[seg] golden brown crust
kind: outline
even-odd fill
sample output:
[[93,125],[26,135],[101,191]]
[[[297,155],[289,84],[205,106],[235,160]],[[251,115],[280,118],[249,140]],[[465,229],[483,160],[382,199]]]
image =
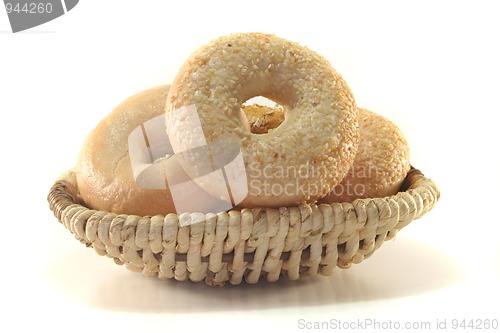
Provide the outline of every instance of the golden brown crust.
[[81,150],[77,166],[77,182],[80,193],[87,206],[94,209],[126,214],[145,215],[166,214],[175,211],[169,190],[142,189],[138,187],[133,176],[128,151],[128,137],[135,128],[148,120],[164,113],[164,108],[169,86],[164,85],[150,89],[128,98],[118,106],[90,132]]

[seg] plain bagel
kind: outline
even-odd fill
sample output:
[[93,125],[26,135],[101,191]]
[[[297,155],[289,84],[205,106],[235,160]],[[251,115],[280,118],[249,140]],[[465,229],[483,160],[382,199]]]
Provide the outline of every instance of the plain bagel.
[[142,188],[137,185],[132,172],[128,149],[127,140],[131,132],[146,121],[163,113],[169,86],[165,85],[146,90],[128,98],[119,105],[96,126],[88,136],[81,150],[77,166],[77,184],[83,200],[90,208],[123,214],[146,215],[164,214],[176,211],[169,190],[159,190]]
[[[131,150],[129,145],[131,141],[131,134],[140,129],[142,142],[147,144],[151,150],[153,137],[159,137],[162,131],[165,138],[164,108],[169,86],[165,85],[146,90],[128,98],[119,105],[96,126],[88,136],[81,150],[77,166],[77,182],[81,197],[89,208],[120,214],[129,214],[142,216],[174,213],[181,214],[185,212],[194,213],[207,213],[222,207],[227,207],[227,203],[217,200],[188,178],[179,191],[169,180],[187,179],[180,165],[163,155],[158,159],[150,161],[151,171],[137,175],[137,152],[133,157],[133,152],[137,150],[137,146]],[[160,125],[149,133],[147,125],[160,117]],[[134,162],[136,173],[134,177]]]
[[[272,35],[257,33],[234,34],[216,39],[192,54],[184,64],[173,82],[166,102],[167,126],[174,151],[178,153],[203,145],[224,142],[237,145],[241,151],[245,165],[248,184],[248,194],[240,204],[244,207],[275,207],[295,205],[306,202],[313,202],[327,194],[338,183],[343,179],[353,161],[358,143],[357,110],[352,94],[346,83],[325,58],[301,45]],[[274,100],[285,108],[285,121],[270,133],[257,135],[251,133],[240,106],[247,100],[258,95]],[[207,159],[195,154],[187,154],[184,166],[193,177],[197,177],[205,167],[198,162]],[[210,182],[199,185],[215,196],[219,195],[216,184]],[[212,151],[212,158],[220,152]]]

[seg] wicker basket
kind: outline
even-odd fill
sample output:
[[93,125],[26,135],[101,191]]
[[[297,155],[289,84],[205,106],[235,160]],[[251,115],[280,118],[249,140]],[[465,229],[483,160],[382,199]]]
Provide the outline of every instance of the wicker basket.
[[85,207],[80,198],[74,171],[69,171],[62,175],[52,187],[48,196],[50,207],[56,217],[74,236],[88,247],[93,247],[98,254],[110,257],[118,264],[125,264],[127,268],[163,279],[202,281],[210,285],[239,284],[244,280],[251,284],[257,283],[262,275],[267,281],[277,281],[282,274],[289,280],[298,279],[300,275],[330,275],[336,267],[347,268],[366,259],[387,240],[393,238],[398,231],[433,208],[440,196],[437,186],[417,169],[411,168],[399,193],[391,197],[357,200],[352,203],[336,203],[329,205],[304,205],[279,209],[265,208],[234,210],[217,214],[202,215],[201,222],[183,227],[179,227],[179,218],[187,217],[174,214],[141,217],[93,210]]

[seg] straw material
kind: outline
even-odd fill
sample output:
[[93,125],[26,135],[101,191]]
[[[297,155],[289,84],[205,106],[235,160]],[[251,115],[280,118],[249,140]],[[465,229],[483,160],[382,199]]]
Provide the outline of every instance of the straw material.
[[[50,207],[56,217],[74,236],[88,247],[94,248],[98,254],[110,257],[118,264],[125,264],[129,269],[162,279],[189,280],[219,286],[228,281],[232,284],[240,284],[243,280],[251,284],[257,283],[262,276],[269,281],[276,281],[282,275],[291,280],[296,280],[301,275],[331,275],[336,267],[347,268],[366,259],[387,240],[393,238],[398,231],[433,208],[440,196],[437,186],[417,169],[411,168],[399,193],[391,197],[356,200],[352,203],[340,203],[316,205],[303,205],[295,207],[242,209],[216,214],[173,214],[141,217],[133,215],[116,214],[86,208],[79,196],[75,172],[71,170],[62,175],[52,187],[48,196]],[[195,219],[196,223],[180,227],[179,219]]]

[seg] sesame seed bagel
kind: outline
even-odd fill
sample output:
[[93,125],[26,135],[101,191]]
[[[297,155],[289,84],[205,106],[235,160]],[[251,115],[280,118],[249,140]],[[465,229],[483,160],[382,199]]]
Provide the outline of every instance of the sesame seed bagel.
[[384,117],[369,110],[360,108],[359,117],[360,142],[354,162],[346,177],[324,198],[320,199],[318,203],[351,202],[359,198],[369,198],[382,197],[397,194],[410,168],[410,157],[408,144],[400,129],[392,122]]
[[[238,175],[248,181],[248,192],[245,198],[238,204],[242,207],[274,207],[295,205],[306,202],[313,202],[327,194],[338,183],[342,180],[352,164],[358,143],[357,110],[352,94],[346,83],[325,58],[301,45],[272,35],[257,33],[245,33],[220,37],[194,52],[183,65],[173,82],[166,102],[167,130],[175,153],[183,152],[193,148],[220,142],[229,143],[239,146],[244,163],[245,173]],[[282,105],[285,110],[285,119],[279,127],[267,134],[252,134],[240,105],[254,96],[264,96]],[[183,167],[194,179],[206,169],[200,152],[185,155]],[[214,196],[219,196],[216,184],[209,181],[199,185]],[[215,148],[210,151],[211,159],[217,159],[221,152]]]

